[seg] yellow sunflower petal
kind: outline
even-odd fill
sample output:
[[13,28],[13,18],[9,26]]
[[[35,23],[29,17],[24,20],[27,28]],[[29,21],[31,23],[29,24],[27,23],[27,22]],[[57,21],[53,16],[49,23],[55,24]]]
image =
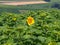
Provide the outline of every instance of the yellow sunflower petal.
[[34,24],[34,18],[30,16],[29,16],[27,20],[28,25],[30,25]]

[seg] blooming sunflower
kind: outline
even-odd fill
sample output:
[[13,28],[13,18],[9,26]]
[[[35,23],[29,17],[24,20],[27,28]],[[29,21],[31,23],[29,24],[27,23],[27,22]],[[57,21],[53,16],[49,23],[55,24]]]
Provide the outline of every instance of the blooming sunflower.
[[28,26],[29,25],[35,24],[33,23],[35,22],[33,17],[29,16],[27,19]]

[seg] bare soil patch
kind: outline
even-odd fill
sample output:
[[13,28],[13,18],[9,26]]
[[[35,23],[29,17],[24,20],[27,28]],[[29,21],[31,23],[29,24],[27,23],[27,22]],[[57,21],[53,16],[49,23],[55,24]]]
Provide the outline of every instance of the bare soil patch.
[[33,4],[42,4],[47,3],[49,2],[41,1],[30,1],[28,2],[4,2],[0,3],[0,4],[7,5],[22,5]]

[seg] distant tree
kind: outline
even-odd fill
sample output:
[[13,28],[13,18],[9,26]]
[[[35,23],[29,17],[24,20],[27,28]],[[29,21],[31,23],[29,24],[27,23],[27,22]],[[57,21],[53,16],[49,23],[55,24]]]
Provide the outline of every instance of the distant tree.
[[60,4],[58,3],[56,3],[52,5],[52,8],[60,8]]
[[43,0],[49,2],[52,0]]

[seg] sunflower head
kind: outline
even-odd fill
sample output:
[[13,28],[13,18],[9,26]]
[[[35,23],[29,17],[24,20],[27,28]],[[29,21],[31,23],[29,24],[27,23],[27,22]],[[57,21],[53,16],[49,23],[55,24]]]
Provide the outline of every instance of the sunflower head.
[[49,45],[56,45],[56,42],[51,42],[49,43],[47,44]]
[[13,20],[16,21],[16,17],[14,17]]
[[29,26],[30,25],[34,24],[34,18],[30,16],[27,18],[27,22]]

